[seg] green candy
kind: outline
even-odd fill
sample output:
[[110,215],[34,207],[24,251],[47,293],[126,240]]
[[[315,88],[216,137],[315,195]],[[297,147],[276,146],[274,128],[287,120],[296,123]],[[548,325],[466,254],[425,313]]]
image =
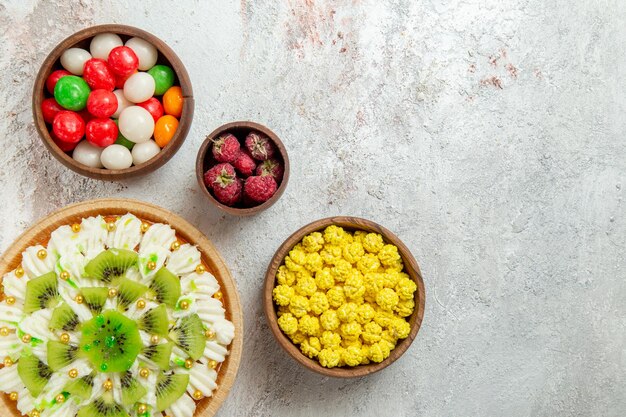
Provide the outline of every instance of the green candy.
[[155,79],[155,95],[161,95],[165,93],[168,89],[174,85],[175,77],[174,71],[169,66],[163,65],[156,65],[147,72]]
[[86,106],[87,100],[91,91],[85,80],[80,77],[72,75],[68,75],[61,78],[56,84],[54,90],[54,97],[60,106],[68,110],[77,111],[83,110]]
[[[122,135],[121,131],[118,130],[118,136],[115,142],[115,144],[119,144],[129,149],[130,151],[134,147],[135,143],[129,140]],[[117,119],[113,119],[114,123],[118,126],[118,121]]]

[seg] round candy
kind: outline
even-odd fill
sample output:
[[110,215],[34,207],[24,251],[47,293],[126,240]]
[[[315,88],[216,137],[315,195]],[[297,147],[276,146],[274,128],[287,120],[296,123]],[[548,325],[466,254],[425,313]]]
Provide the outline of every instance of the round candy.
[[95,58],[99,58],[105,60],[108,58],[110,51],[114,48],[118,46],[122,46],[123,42],[121,38],[116,34],[110,33],[102,33],[95,36],[92,40],[90,44],[90,49],[91,55]]
[[57,81],[54,91],[54,97],[59,104],[66,109],[77,111],[81,110],[85,107],[90,93],[90,89],[86,82],[81,77],[70,75],[61,78]]
[[95,118],[88,122],[86,126],[86,137],[89,142],[95,146],[104,147],[111,145],[117,140],[118,134],[118,127],[112,119],[106,118]]
[[53,123],[55,116],[61,111],[66,110],[58,104],[54,98],[47,98],[43,100],[41,107],[44,120],[47,123]]
[[147,110],[138,106],[131,106],[123,110],[119,118],[119,128],[124,137],[133,142],[138,143],[144,142],[150,139],[154,131],[155,124],[153,118]]
[[170,142],[176,131],[178,127],[179,121],[173,116],[169,115],[165,115],[158,120],[155,126],[154,135],[155,140],[158,145],[162,148],[166,146]]
[[174,71],[168,66],[164,65],[156,65],[147,72],[154,78],[156,87],[155,88],[155,95],[163,95],[168,89],[174,85],[175,77]]
[[130,151],[125,147],[116,143],[105,148],[102,152],[100,159],[103,166],[108,169],[122,169],[129,168],[133,162],[133,158]]
[[129,101],[136,103],[144,102],[154,95],[155,87],[155,83],[154,78],[145,72],[137,72],[129,77],[124,86],[124,94]]
[[[124,146],[130,150],[135,146],[135,143],[130,141],[123,136],[121,132],[119,132],[119,127],[118,130],[118,135],[116,140],[115,143]],[[114,120],[115,123],[118,127],[118,120]]]
[[96,147],[87,141],[81,141],[75,148],[72,156],[74,160],[80,163],[89,167],[96,168],[102,168],[101,155],[103,148]]
[[46,81],[46,87],[47,89],[50,94],[54,94],[54,88],[56,84],[60,78],[67,75],[71,75],[70,71],[64,70],[54,70],[48,77]]
[[164,113],[163,107],[158,99],[152,96],[151,98],[141,103],[137,104],[137,105],[146,109],[152,116],[156,124],[157,121]]
[[134,165],[139,165],[151,159],[155,156],[160,152],[160,148],[153,139],[145,142],[138,144],[133,147],[132,152],[133,161]]
[[115,88],[115,78],[104,60],[97,58],[92,58],[85,63],[83,77],[91,89],[103,89],[111,91]]
[[133,50],[137,56],[139,61],[138,69],[142,71],[148,70],[154,66],[156,62],[158,57],[158,53],[156,48],[152,44],[141,38],[133,37],[127,41],[125,45]]
[[77,143],[65,142],[60,140],[54,133],[55,132],[50,132],[52,138],[55,144],[64,152],[68,152],[73,150],[77,145]]
[[183,103],[182,89],[178,86],[168,88],[163,97],[163,104],[166,115],[167,113],[176,117],[180,117],[182,113]]
[[82,110],[78,112],[77,112],[81,118],[82,118],[85,123],[86,124],[95,117],[89,112],[87,108],[86,108]]
[[75,112],[65,110],[58,113],[54,119],[53,124],[53,131],[57,138],[63,142],[76,143],[85,135],[85,124],[82,118]]
[[109,67],[114,74],[121,77],[128,76],[138,69],[138,59],[133,50],[125,46],[119,46],[112,49],[108,57],[107,64],[108,62]]
[[64,69],[75,75],[82,75],[83,73],[84,64],[90,59],[92,58],[91,54],[87,51],[83,49],[79,48],[69,48],[61,54],[60,62]]
[[102,89],[91,91],[87,101],[87,110],[93,115],[100,118],[108,118],[116,112],[118,106],[117,97],[113,92]]
[[123,110],[132,105],[132,103],[125,98],[123,91],[124,90],[118,89],[113,92],[117,99],[117,108],[115,112],[113,113],[112,117],[115,118],[119,118]]

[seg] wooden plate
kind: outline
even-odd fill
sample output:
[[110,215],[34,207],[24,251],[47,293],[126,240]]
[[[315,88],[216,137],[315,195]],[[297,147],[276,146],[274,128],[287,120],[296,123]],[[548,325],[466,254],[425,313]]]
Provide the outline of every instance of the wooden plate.
[[[399,358],[409,347],[415,338],[420,328],[424,316],[425,298],[425,289],[420,269],[416,261],[409,250],[397,236],[387,229],[369,220],[353,217],[340,216],[327,218],[315,221],[294,232],[277,250],[269,265],[266,273],[264,291],[264,310],[271,330],[279,344],[292,358],[305,367],[322,375],[341,378],[349,378],[365,376],[378,371],[388,366]],[[300,350],[282,331],[278,326],[276,309],[273,301],[272,292],[275,285],[275,277],[278,269],[291,249],[307,234],[317,231],[321,231],[331,225],[337,225],[349,231],[361,230],[381,234],[385,242],[395,245],[398,249],[404,264],[404,271],[417,284],[417,290],[414,295],[415,308],[412,315],[407,318],[411,328],[409,336],[405,339],[400,340],[387,358],[380,363],[373,363],[351,367],[346,367],[325,368],[316,360],[311,359],[304,355]]]
[[[69,225],[79,222],[83,218],[96,215],[111,216],[123,215],[130,212],[143,221],[151,223],[168,223],[175,231],[180,242],[188,242],[197,246],[202,255],[202,262],[208,271],[212,273],[219,282],[223,296],[222,301],[226,310],[226,318],[233,322],[235,329],[235,336],[229,348],[229,354],[218,370],[217,388],[211,397],[198,401],[195,417],[213,417],[226,398],[234,382],[241,359],[243,336],[243,319],[239,297],[235,283],[223,259],[213,245],[203,234],[182,218],[167,210],[151,204],[129,199],[100,199],[74,204],[54,212],[31,227],[18,238],[0,258],[0,283],[4,275],[20,265],[23,251],[28,247],[38,244],[47,245],[51,232],[63,225]],[[0,417],[18,417],[22,415],[16,408],[16,403],[10,400],[8,394],[0,394]]]

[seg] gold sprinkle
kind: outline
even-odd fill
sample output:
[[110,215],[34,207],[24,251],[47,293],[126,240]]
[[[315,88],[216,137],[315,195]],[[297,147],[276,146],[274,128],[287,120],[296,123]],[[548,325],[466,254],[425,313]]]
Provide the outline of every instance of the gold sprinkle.
[[78,304],[82,304],[84,301],[84,297],[82,295],[78,294],[75,298],[75,302]]
[[20,278],[24,276],[24,270],[20,265],[15,271],[15,276],[18,278]]
[[107,223],[107,230],[110,232],[114,231],[116,229],[116,225],[115,222],[111,222]]
[[42,260],[46,258],[47,256],[47,251],[44,249],[42,249],[37,252],[37,257]]
[[103,383],[103,387],[106,391],[110,391],[113,387],[113,382],[109,379],[108,379]]
[[160,340],[160,336],[158,335],[155,335],[151,336],[151,343],[154,344],[158,344]]
[[191,359],[186,359],[184,365],[185,368],[187,369],[191,369],[193,367],[194,361]]
[[109,298],[113,298],[117,296],[118,294],[118,290],[115,288],[110,288],[108,291],[108,296]]
[[141,299],[137,301],[136,305],[138,309],[142,309],[145,308],[146,304],[146,302],[142,299]]
[[67,271],[62,271],[60,274],[60,278],[63,280],[68,280],[70,277],[70,273]]
[[30,417],[40,417],[40,413],[39,411],[35,409],[36,410],[32,410],[30,414]]
[[178,241],[174,241],[176,242],[173,242],[171,246],[171,250],[174,251],[178,250],[180,247],[180,243]]
[[205,332],[205,337],[209,340],[210,340],[214,339],[216,335],[215,332],[210,329],[207,329]]
[[9,335],[10,332],[8,328],[7,327],[3,327],[1,328],[0,329],[0,336],[1,336],[5,337]]
[[147,410],[147,405],[143,404],[139,404],[137,409],[137,413],[140,414],[144,414]]
[[141,232],[145,233],[150,228],[150,224],[143,222],[145,223],[142,223],[140,228]]
[[184,300],[179,303],[181,310],[187,310],[189,307],[189,302],[185,300]]
[[208,367],[211,369],[216,369],[218,364],[215,360],[210,360],[208,363]]
[[32,338],[30,334],[24,334],[21,339],[23,343],[30,343]]
[[67,333],[63,333],[60,335],[60,339],[62,343],[68,344],[70,340],[70,335]]
[[57,403],[63,403],[65,400],[65,396],[62,394],[58,394],[55,399]]
[[206,269],[203,264],[199,264],[195,269],[195,272],[198,274],[203,274],[206,270]]
[[203,398],[203,394],[200,390],[196,390],[193,394],[193,398],[197,400],[199,400]]
[[9,395],[10,400],[13,401],[17,401],[18,399],[18,393],[16,392],[11,392]]
[[219,291],[214,294],[214,298],[219,299],[217,300],[221,300],[223,296],[222,292],[220,291]]
[[6,356],[4,360],[4,366],[7,367],[12,366],[14,362],[13,361],[10,357]]
[[146,265],[149,270],[153,270],[156,269],[157,263],[153,261],[148,261]]
[[141,368],[139,372],[139,374],[142,378],[146,378],[148,377],[150,373],[149,369],[145,368]]
[[81,228],[80,224],[74,223],[76,224],[72,224],[71,228],[74,233],[78,233],[81,229]]
[[16,300],[15,297],[11,296],[10,296],[6,298],[6,302],[8,305],[12,305],[15,304]]
[[78,375],[78,370],[74,368],[68,372],[68,376],[71,378],[76,378]]

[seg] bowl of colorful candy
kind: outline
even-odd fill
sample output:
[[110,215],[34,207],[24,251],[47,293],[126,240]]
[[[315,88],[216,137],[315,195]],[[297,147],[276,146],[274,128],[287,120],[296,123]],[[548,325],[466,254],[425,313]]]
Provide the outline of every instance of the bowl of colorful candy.
[[210,202],[225,212],[233,215],[244,216],[253,215],[273,205],[280,197],[286,188],[289,176],[289,161],[286,148],[276,134],[263,125],[252,122],[242,121],[225,124],[209,134],[199,150],[196,162],[196,174],[199,185]]
[[173,50],[164,42],[152,34],[134,27],[111,24],[91,27],[75,33],[58,44],[45,60],[37,76],[33,93],[33,113],[37,130],[44,144],[55,157],[67,167],[83,175],[102,180],[118,180],[152,172],[168,161],[181,146],[189,130],[193,116],[194,104],[191,84],[185,68]]
[[425,289],[418,264],[404,243],[389,230],[371,221],[353,217],[333,217],[316,221],[303,227],[291,235],[277,250],[266,272],[264,291],[264,308],[270,329],[281,347],[300,364],[313,371],[327,376],[347,378],[364,376],[383,369],[398,359],[408,348],[418,333],[424,315]]

